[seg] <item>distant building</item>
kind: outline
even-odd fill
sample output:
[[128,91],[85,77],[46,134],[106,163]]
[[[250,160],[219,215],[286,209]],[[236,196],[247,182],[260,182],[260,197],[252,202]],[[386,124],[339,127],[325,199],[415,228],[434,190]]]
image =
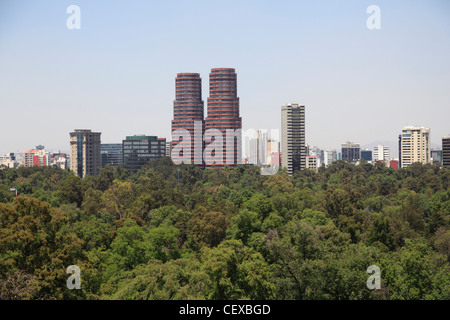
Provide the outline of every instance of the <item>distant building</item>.
[[[203,154],[204,144],[203,137],[205,129],[204,116],[204,103],[202,99],[202,80],[199,73],[178,73],[175,82],[175,98],[173,106],[173,119],[171,123],[171,130],[172,134],[170,147],[172,148],[169,153],[175,163],[185,160],[189,163],[195,163],[197,166],[204,167]],[[183,139],[178,135],[185,130],[190,134],[190,142],[186,145],[186,141],[182,143]],[[172,149],[179,145],[183,147],[183,151],[178,152]],[[198,127],[196,130],[196,124]]]
[[374,147],[373,157],[373,161],[375,162],[378,161],[382,161],[386,162],[390,160],[390,150],[389,146],[377,145],[379,146]]
[[342,160],[346,160],[352,163],[357,163],[361,158],[360,149],[360,144],[357,143],[347,142],[346,143],[341,145],[342,156]]
[[306,157],[306,169],[310,169],[316,171],[318,166],[318,161],[317,156],[313,155],[309,155],[307,156]]
[[[240,101],[237,95],[237,74],[234,68],[212,68],[209,77],[209,96],[207,100],[207,116],[205,119],[205,147],[204,156],[205,166],[210,168],[228,166],[233,167],[242,162],[242,119],[240,116]],[[212,137],[208,137],[207,132],[220,132],[223,138],[221,145],[212,151]],[[217,152],[220,147],[222,152]]]
[[326,150],[324,153],[324,162],[325,166],[328,166],[332,164],[332,163],[337,161],[338,159],[337,151],[335,150]]
[[68,168],[68,156],[66,153],[62,153],[58,151],[59,152],[55,152],[50,155],[50,162],[51,166],[55,166],[54,165],[64,170],[67,168]]
[[100,147],[101,163],[101,167],[103,168],[107,165],[109,165],[113,167],[121,166],[123,165],[123,161],[122,144],[118,143],[120,144],[101,144]]
[[389,167],[393,168],[394,169],[398,169],[398,161],[394,160],[390,160],[389,163]]
[[305,129],[305,106],[297,104],[286,104],[281,107],[281,129],[282,139],[281,143],[282,151],[282,167],[287,169],[288,175],[293,175],[296,171],[305,169],[306,165],[306,160]]
[[442,165],[442,150],[440,149],[432,149],[431,152],[432,163],[438,163],[441,167]]
[[[266,164],[271,165],[280,165],[279,161],[280,159],[280,142],[270,138],[270,139],[267,140],[266,151]],[[272,163],[274,158],[276,163]],[[278,163],[277,161],[276,159],[278,159]],[[274,157],[275,154],[275,159]]]
[[274,165],[279,166],[281,165],[281,153],[279,152],[272,152],[271,154],[271,158],[270,165]]
[[76,129],[70,133],[70,169],[77,175],[82,178],[86,177],[88,175],[94,176],[98,174],[101,166],[100,148],[101,140],[101,132],[93,132],[88,129]]
[[25,152],[24,159],[24,166],[27,167],[39,166],[42,167],[49,166],[50,161],[49,157],[49,153],[45,150],[43,146],[37,146],[36,149],[28,150]]
[[400,146],[399,159],[401,162],[401,167],[404,168],[412,164],[418,162],[424,164],[431,163],[431,146],[430,129],[422,127],[412,127],[408,126],[403,128],[401,134],[399,138]]
[[5,166],[10,168],[14,168],[16,165],[17,164],[15,154],[13,153],[9,153],[8,155],[0,156],[0,166],[4,165]]
[[364,149],[360,151],[361,155],[360,157],[368,162],[372,162],[372,151],[367,149]]
[[310,147],[307,154],[309,155],[316,156],[317,158],[317,167],[320,167],[323,162],[324,164],[324,150],[321,149],[316,146],[312,146],[314,147]]
[[171,157],[171,141],[166,141],[166,151],[165,156],[170,157]]
[[165,156],[166,152],[166,138],[158,138],[157,136],[136,135],[132,136],[127,136],[125,141],[124,139],[122,143],[123,151],[123,167],[132,172],[135,172],[151,160],[155,160]]
[[445,167],[450,167],[450,135],[446,137],[443,137],[442,140],[442,166]]

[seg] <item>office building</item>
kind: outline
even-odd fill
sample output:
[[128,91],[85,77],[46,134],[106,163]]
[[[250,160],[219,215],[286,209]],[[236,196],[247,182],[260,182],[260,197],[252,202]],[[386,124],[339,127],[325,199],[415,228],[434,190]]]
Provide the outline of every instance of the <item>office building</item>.
[[372,162],[372,151],[367,149],[363,149],[359,152],[361,152],[361,156],[360,157],[368,162]]
[[446,137],[443,137],[442,140],[442,166],[445,167],[450,167],[450,135]]
[[135,172],[150,161],[158,159],[165,156],[166,152],[166,138],[158,138],[157,136],[135,135],[133,136],[127,136],[125,141],[124,139],[122,144],[123,150],[123,166],[131,172]]
[[345,142],[347,143],[341,145],[342,156],[342,160],[344,160],[348,161],[352,163],[357,163],[361,159],[360,148],[360,144],[351,142]]
[[[242,162],[242,119],[240,115],[239,99],[237,95],[237,75],[234,68],[213,68],[209,76],[210,78],[209,86],[210,94],[207,103],[207,116],[205,119],[205,143],[204,160],[207,167],[224,166],[225,164],[229,166],[234,166]],[[221,133],[221,139],[215,136]]]
[[93,132],[89,129],[76,129],[70,133],[70,168],[74,173],[82,178],[88,175],[94,176],[98,174],[101,166],[100,148],[101,140],[101,132]]
[[[204,167],[203,154],[204,145],[203,136],[205,128],[204,117],[204,103],[202,99],[202,81],[199,73],[178,73],[175,82],[175,94],[173,119],[171,124],[172,140],[170,145],[171,149],[169,153],[175,163],[179,163],[183,162],[194,163],[199,166]],[[190,142],[186,142],[182,143],[183,139],[179,133],[186,130],[189,136]]]
[[113,167],[121,166],[123,165],[123,161],[122,144],[118,143],[114,144],[110,143],[112,144],[101,144],[100,146],[101,162],[101,167],[103,168],[107,165],[109,165]]
[[403,128],[401,134],[399,138],[400,142],[400,154],[401,168],[407,167],[414,163],[418,162],[424,164],[431,163],[431,146],[430,129],[422,127],[414,127],[408,126]]
[[281,157],[282,167],[287,169],[288,175],[293,175],[296,171],[305,169],[306,165],[305,125],[305,106],[297,104],[286,104],[281,107],[281,131],[282,139],[281,143],[282,153]]

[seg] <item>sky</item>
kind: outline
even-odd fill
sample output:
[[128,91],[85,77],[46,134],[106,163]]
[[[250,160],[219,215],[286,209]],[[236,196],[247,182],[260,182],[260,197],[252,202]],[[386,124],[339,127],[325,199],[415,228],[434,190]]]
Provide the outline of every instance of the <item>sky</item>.
[[[75,129],[89,129],[101,133],[102,143],[120,143],[128,135],[141,134],[170,138],[176,73],[195,72],[201,74],[206,117],[206,102],[209,95],[209,75],[211,68],[226,67],[236,68],[243,129],[280,129],[282,104],[297,103],[306,105],[306,143],[325,149],[340,149],[340,144],[351,141],[367,145],[380,142],[396,144],[401,128],[408,125],[430,127],[432,144],[440,147],[442,137],[450,134],[450,0],[381,1],[377,0],[314,1],[214,0],[167,1],[35,0],[0,0],[0,154],[25,151],[41,144],[51,151],[69,151],[69,133]],[[69,29],[66,22],[71,15],[65,11],[71,4],[80,7],[80,29]],[[380,29],[368,29],[366,21],[372,17],[366,10],[372,4],[380,8]]]

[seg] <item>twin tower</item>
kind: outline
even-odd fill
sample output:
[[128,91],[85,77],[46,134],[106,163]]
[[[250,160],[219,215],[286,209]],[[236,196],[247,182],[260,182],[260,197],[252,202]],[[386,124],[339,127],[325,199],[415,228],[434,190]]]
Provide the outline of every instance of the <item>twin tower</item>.
[[204,119],[204,103],[202,99],[202,86],[200,74],[196,73],[178,73],[176,79],[176,96],[174,102],[174,114],[172,122],[172,135],[171,156],[174,163],[193,163],[201,167],[234,166],[242,162],[242,140],[241,136],[242,126],[242,121],[239,110],[239,99],[237,95],[237,75],[234,68],[214,68],[209,75],[209,85],[210,95],[207,100],[207,117]]

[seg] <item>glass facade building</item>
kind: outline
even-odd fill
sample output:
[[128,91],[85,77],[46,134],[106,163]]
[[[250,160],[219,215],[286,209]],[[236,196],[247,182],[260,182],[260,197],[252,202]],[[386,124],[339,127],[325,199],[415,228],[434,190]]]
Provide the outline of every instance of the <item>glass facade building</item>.
[[159,138],[155,136],[136,135],[132,136],[127,136],[125,141],[124,139],[122,143],[123,161],[123,167],[132,172],[136,172],[138,170],[144,165],[150,161],[158,159],[165,156],[166,152],[166,138]]
[[119,166],[123,166],[123,161],[122,144],[118,143],[120,144],[101,144],[100,146],[101,160],[101,167],[103,168],[108,164],[113,167]]
[[348,142],[346,143],[341,145],[342,159],[342,160],[346,160],[352,163],[357,163],[361,158],[361,149],[359,144],[355,143]]
[[361,153],[361,159],[363,159],[367,161],[368,161],[368,162],[373,160],[372,155],[372,151],[370,150],[362,150],[360,151]]

